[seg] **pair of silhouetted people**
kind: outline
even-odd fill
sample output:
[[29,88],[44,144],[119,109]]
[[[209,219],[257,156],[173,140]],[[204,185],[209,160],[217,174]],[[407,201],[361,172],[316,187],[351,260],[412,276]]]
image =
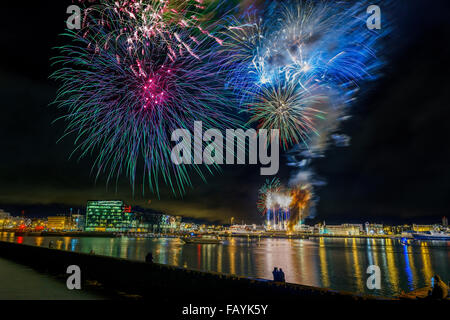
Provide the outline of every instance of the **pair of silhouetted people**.
[[150,252],[146,255],[145,260],[145,262],[148,263],[153,263],[153,256],[151,252]]
[[285,282],[285,275],[282,269],[281,268],[279,269],[276,267],[275,267],[272,273],[273,273],[273,277],[274,281],[279,282]]

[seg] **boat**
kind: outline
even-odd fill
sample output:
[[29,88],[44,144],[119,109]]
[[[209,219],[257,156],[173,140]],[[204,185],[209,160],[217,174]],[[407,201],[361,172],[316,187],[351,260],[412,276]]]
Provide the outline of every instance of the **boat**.
[[414,239],[408,238],[401,238],[400,243],[403,245],[407,246],[411,244],[410,241],[414,241]]
[[223,242],[223,241],[217,238],[211,237],[184,237],[186,238],[181,238],[181,240],[188,244],[222,244]]
[[419,233],[414,233],[412,234],[414,239],[419,240],[425,240],[444,241],[450,241],[450,234],[448,234],[443,232],[431,231],[427,231],[429,232]]

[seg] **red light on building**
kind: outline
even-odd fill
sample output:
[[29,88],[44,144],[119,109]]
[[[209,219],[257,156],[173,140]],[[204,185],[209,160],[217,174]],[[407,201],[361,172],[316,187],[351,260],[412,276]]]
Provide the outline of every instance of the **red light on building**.
[[123,212],[127,213],[131,213],[131,206],[124,206]]

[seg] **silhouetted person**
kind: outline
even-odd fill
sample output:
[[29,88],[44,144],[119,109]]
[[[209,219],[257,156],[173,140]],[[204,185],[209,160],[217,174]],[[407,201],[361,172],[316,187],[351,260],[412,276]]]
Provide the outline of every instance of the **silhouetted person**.
[[145,260],[145,262],[148,263],[153,263],[153,256],[151,252],[150,252],[146,255]]
[[280,281],[279,278],[279,272],[277,267],[274,267],[274,270],[272,271],[273,277],[273,281]]
[[279,281],[281,282],[285,282],[285,275],[281,267],[279,270]]
[[448,288],[446,284],[440,279],[439,275],[436,274],[434,277],[434,284],[432,289],[430,293],[430,297],[433,299],[445,299],[448,295]]
[[49,247],[48,245],[49,248],[53,248],[54,244],[53,240],[52,239],[49,243]]

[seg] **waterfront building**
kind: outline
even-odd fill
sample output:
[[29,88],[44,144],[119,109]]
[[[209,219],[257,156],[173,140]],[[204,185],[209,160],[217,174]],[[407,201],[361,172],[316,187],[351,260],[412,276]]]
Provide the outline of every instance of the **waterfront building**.
[[182,222],[180,225],[180,231],[189,232],[194,232],[199,231],[200,227],[199,225],[191,222]]
[[324,225],[321,229],[320,233],[323,234],[346,236],[346,235],[351,236],[360,235],[362,232],[363,228],[361,224],[344,224],[340,225]]
[[80,214],[74,214],[76,215],[72,215],[72,229],[82,231],[80,230],[84,230],[85,226],[85,216]]
[[167,233],[170,232],[174,232],[174,231],[179,229],[181,222],[181,218],[180,216],[162,215],[161,225],[162,231],[163,232]]
[[162,213],[135,212],[133,215],[133,219],[131,223],[131,227],[130,231],[135,232],[165,233],[175,232],[181,230],[182,222],[181,224],[182,217],[163,214]]
[[228,233],[237,234],[245,234],[253,232],[257,232],[262,231],[261,229],[257,228],[256,224],[250,225],[243,224],[241,225],[236,224],[231,226],[227,229]]
[[314,226],[310,226],[302,223],[300,225],[300,223],[294,226],[294,231],[304,233],[314,233],[315,229],[315,227]]
[[47,219],[47,228],[48,230],[61,231],[70,228],[70,221],[69,217],[63,216],[49,216]]
[[10,218],[10,214],[7,212],[6,212],[2,209],[0,209],[0,219]]
[[31,219],[31,224],[28,226],[34,231],[40,231],[44,230],[47,226],[47,222],[45,219],[37,218],[33,218],[35,219]]
[[188,223],[184,222],[180,224],[180,231],[189,231],[193,230],[193,223]]
[[85,228],[86,231],[113,232],[126,232],[130,230],[132,226],[133,214],[130,206],[126,206],[122,201],[88,201],[87,204]]
[[407,224],[403,224],[405,225],[400,225],[392,226],[391,229],[393,234],[399,235],[403,233],[408,233],[412,232],[412,226]]
[[383,233],[386,235],[392,235],[396,234],[396,228],[393,226],[384,225],[383,228]]
[[1,209],[0,210],[0,227],[1,229],[8,228],[10,224],[11,217],[10,214]]
[[367,235],[384,235],[385,233],[384,227],[383,224],[377,224],[366,222],[365,225],[365,231]]
[[432,231],[438,228],[438,226],[432,225],[419,225],[413,224],[412,229],[415,232],[425,232]]

